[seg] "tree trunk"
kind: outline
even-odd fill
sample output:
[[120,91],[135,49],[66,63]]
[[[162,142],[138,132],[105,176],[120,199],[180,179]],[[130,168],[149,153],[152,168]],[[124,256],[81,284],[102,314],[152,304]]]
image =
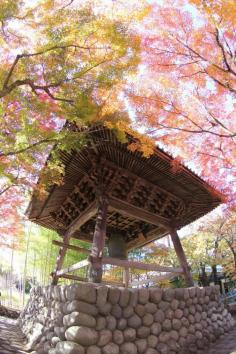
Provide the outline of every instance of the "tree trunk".
[[29,247],[31,232],[31,226],[28,231],[28,235],[27,239],[26,248],[25,259],[24,266],[23,283],[23,290],[22,288],[23,294],[23,305],[24,307],[25,299],[25,293],[26,283],[27,269],[27,265],[28,257]]
[[13,290],[13,267],[14,251],[14,244],[12,247],[11,257],[10,272],[10,290],[9,288],[10,292],[9,296],[10,298],[10,305],[12,308],[12,303],[13,295],[12,297],[13,293],[12,294]]
[[33,284],[35,285],[36,284],[35,279],[36,281],[35,277],[36,278],[35,274],[36,270],[36,253],[34,249],[34,254],[33,269]]
[[215,284],[217,284],[218,281],[217,276],[217,266],[215,265],[213,265],[211,266],[212,270],[212,277]]
[[233,251],[234,264],[234,265],[236,271],[236,253],[234,252]]
[[202,264],[201,262],[200,266],[201,272],[200,270],[199,279],[200,281],[202,286],[208,286],[209,284],[208,278],[206,273],[205,264]]

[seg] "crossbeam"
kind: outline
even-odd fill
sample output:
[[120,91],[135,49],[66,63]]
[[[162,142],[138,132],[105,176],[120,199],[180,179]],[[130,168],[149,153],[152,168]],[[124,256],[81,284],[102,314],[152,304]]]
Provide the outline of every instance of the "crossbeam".
[[67,248],[68,249],[69,249],[81,252],[81,253],[90,254],[90,250],[83,248],[82,248],[78,246],[68,244],[55,240],[52,241],[53,245],[54,245]]
[[71,272],[75,270],[77,270],[88,265],[89,263],[87,259],[85,260],[83,260],[68,267],[60,270],[55,273],[57,274],[54,274],[58,277],[62,277],[60,276],[63,275],[67,273]]
[[[59,277],[62,278],[78,281],[84,282],[88,282],[88,278],[84,278],[79,276],[68,274],[64,274]],[[112,281],[107,281],[105,280],[101,282],[102,284],[107,285],[112,285],[122,287],[124,287],[124,284],[120,282]]]
[[[131,288],[133,286],[137,286],[147,284],[151,282],[155,282],[153,283],[167,279],[170,279],[175,276],[179,274],[177,273],[173,274],[174,273],[170,273],[163,275],[155,276],[151,278],[137,281],[131,282],[130,284]],[[178,273],[180,274],[182,274],[183,273]]]
[[72,236],[75,231],[76,231],[89,220],[94,216],[95,216],[97,211],[97,206],[95,201],[94,203],[89,206],[85,211],[81,213],[78,218],[74,220],[68,228],[66,234],[68,237]]
[[119,212],[124,215],[126,215],[135,219],[138,219],[157,226],[163,225],[168,231],[170,228],[170,220],[167,218],[157,215],[145,210],[135,206],[116,198],[113,197],[109,199],[109,208],[111,208]]
[[79,276],[68,274],[64,274],[59,277],[72,280],[74,280],[83,282],[87,282],[88,280],[89,279],[85,278]]
[[[144,246],[152,242],[157,239],[157,237],[156,235],[158,234],[160,230],[159,228],[155,228],[155,229],[148,232],[144,234],[142,233],[139,234],[139,237],[132,240],[127,243],[127,250],[128,252],[134,249],[134,248],[136,249]],[[167,230],[164,230],[162,236],[161,234],[158,238],[159,239],[169,234]]]
[[148,264],[134,261],[117,259],[118,258],[107,257],[103,257],[102,259],[102,263],[104,264],[108,264],[126,268],[133,268],[138,269],[151,271],[168,272],[176,273],[178,274],[183,272],[182,268],[176,268],[158,265],[156,264]]

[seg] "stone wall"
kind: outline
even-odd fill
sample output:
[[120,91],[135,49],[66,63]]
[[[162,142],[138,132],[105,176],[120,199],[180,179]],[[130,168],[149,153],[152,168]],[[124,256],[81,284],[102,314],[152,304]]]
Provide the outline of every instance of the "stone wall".
[[129,289],[104,286],[97,284],[80,283],[68,286],[59,286],[37,287],[32,290],[29,302],[19,319],[19,324],[29,340],[29,347],[37,353],[62,354],[134,354],[142,353],[149,354],[171,354],[180,353],[184,354],[199,353],[218,337],[230,330],[234,323],[232,318],[221,301],[218,287],[175,289],[144,288],[138,289]]

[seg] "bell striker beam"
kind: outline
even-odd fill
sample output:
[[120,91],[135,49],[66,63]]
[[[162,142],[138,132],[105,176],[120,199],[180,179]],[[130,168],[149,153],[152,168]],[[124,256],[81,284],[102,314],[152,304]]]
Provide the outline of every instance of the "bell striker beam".
[[89,281],[96,283],[100,283],[102,280],[102,254],[105,243],[106,231],[106,224],[108,205],[108,198],[102,193],[98,198],[98,205],[97,214],[94,233],[93,237],[93,241],[90,255],[89,255],[88,259],[90,263],[89,272],[89,276],[88,274]]
[[181,268],[182,267],[185,280],[188,287],[190,287],[194,286],[193,280],[192,277],[190,270],[190,266],[189,266],[181,243],[177,232],[175,229],[171,229],[170,232],[170,234],[175,250],[176,253],[180,263]]

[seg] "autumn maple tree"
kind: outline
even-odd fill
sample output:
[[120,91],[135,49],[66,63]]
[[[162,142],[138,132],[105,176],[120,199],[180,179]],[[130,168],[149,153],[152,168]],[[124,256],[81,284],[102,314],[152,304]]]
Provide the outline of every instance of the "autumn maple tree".
[[145,126],[145,132],[163,146],[167,147],[176,157],[180,161],[186,161],[206,179],[227,194],[229,204],[233,204],[235,199],[235,187],[236,167],[235,163],[236,151],[235,139],[236,135],[235,101],[236,87],[235,42],[235,28],[236,8],[235,1],[230,0],[222,1],[209,0],[169,1],[154,3],[152,10],[140,30],[142,34],[142,63],[139,78],[133,81],[133,85],[128,91],[130,102],[140,126]]
[[[8,215],[9,208],[14,213],[19,206],[21,192],[27,192],[36,182],[41,168],[52,147],[54,147],[52,159],[48,163],[47,173],[43,174],[46,183],[59,183],[64,168],[58,164],[57,151],[79,147],[83,139],[79,133],[68,132],[62,128],[66,121],[81,125],[100,120],[117,119],[114,112],[124,110],[124,105],[118,97],[128,74],[134,72],[139,61],[138,56],[140,41],[132,26],[132,22],[141,17],[146,10],[143,4],[130,3],[128,7],[129,15],[124,12],[124,3],[116,4],[112,2],[105,8],[101,1],[92,1],[40,0],[35,2],[15,0],[7,0],[0,4],[0,41],[1,47],[0,92],[0,207],[5,212],[1,215]],[[8,197],[15,195],[15,203]]]
[[203,229],[206,233],[211,234],[217,242],[222,248],[221,254],[224,270],[231,278],[236,279],[236,234],[235,236],[236,228],[236,217],[235,212],[228,212],[224,215],[220,216],[216,219],[211,221],[212,222],[207,223]]
[[[19,209],[22,204],[22,196],[35,186],[36,181],[50,151],[54,147],[47,170],[41,173],[42,191],[47,183],[60,183],[64,168],[59,164],[58,151],[79,148],[84,142],[83,134],[62,129],[66,121],[83,127],[92,122],[101,122],[114,129],[121,138],[127,133],[134,134],[139,139],[128,147],[132,150],[140,149],[146,156],[150,155],[156,142],[174,154],[177,168],[179,162],[186,161],[206,179],[227,194],[229,204],[234,204],[236,167],[235,162],[236,151],[235,144],[236,131],[235,116],[236,71],[235,60],[235,6],[233,0],[172,0],[154,2],[140,1],[120,2],[96,0],[41,0],[33,1],[7,0],[0,4],[0,42],[1,46],[0,91],[0,206],[6,215]],[[14,199],[16,203],[11,210],[10,206]],[[134,132],[133,128],[145,133]]]

